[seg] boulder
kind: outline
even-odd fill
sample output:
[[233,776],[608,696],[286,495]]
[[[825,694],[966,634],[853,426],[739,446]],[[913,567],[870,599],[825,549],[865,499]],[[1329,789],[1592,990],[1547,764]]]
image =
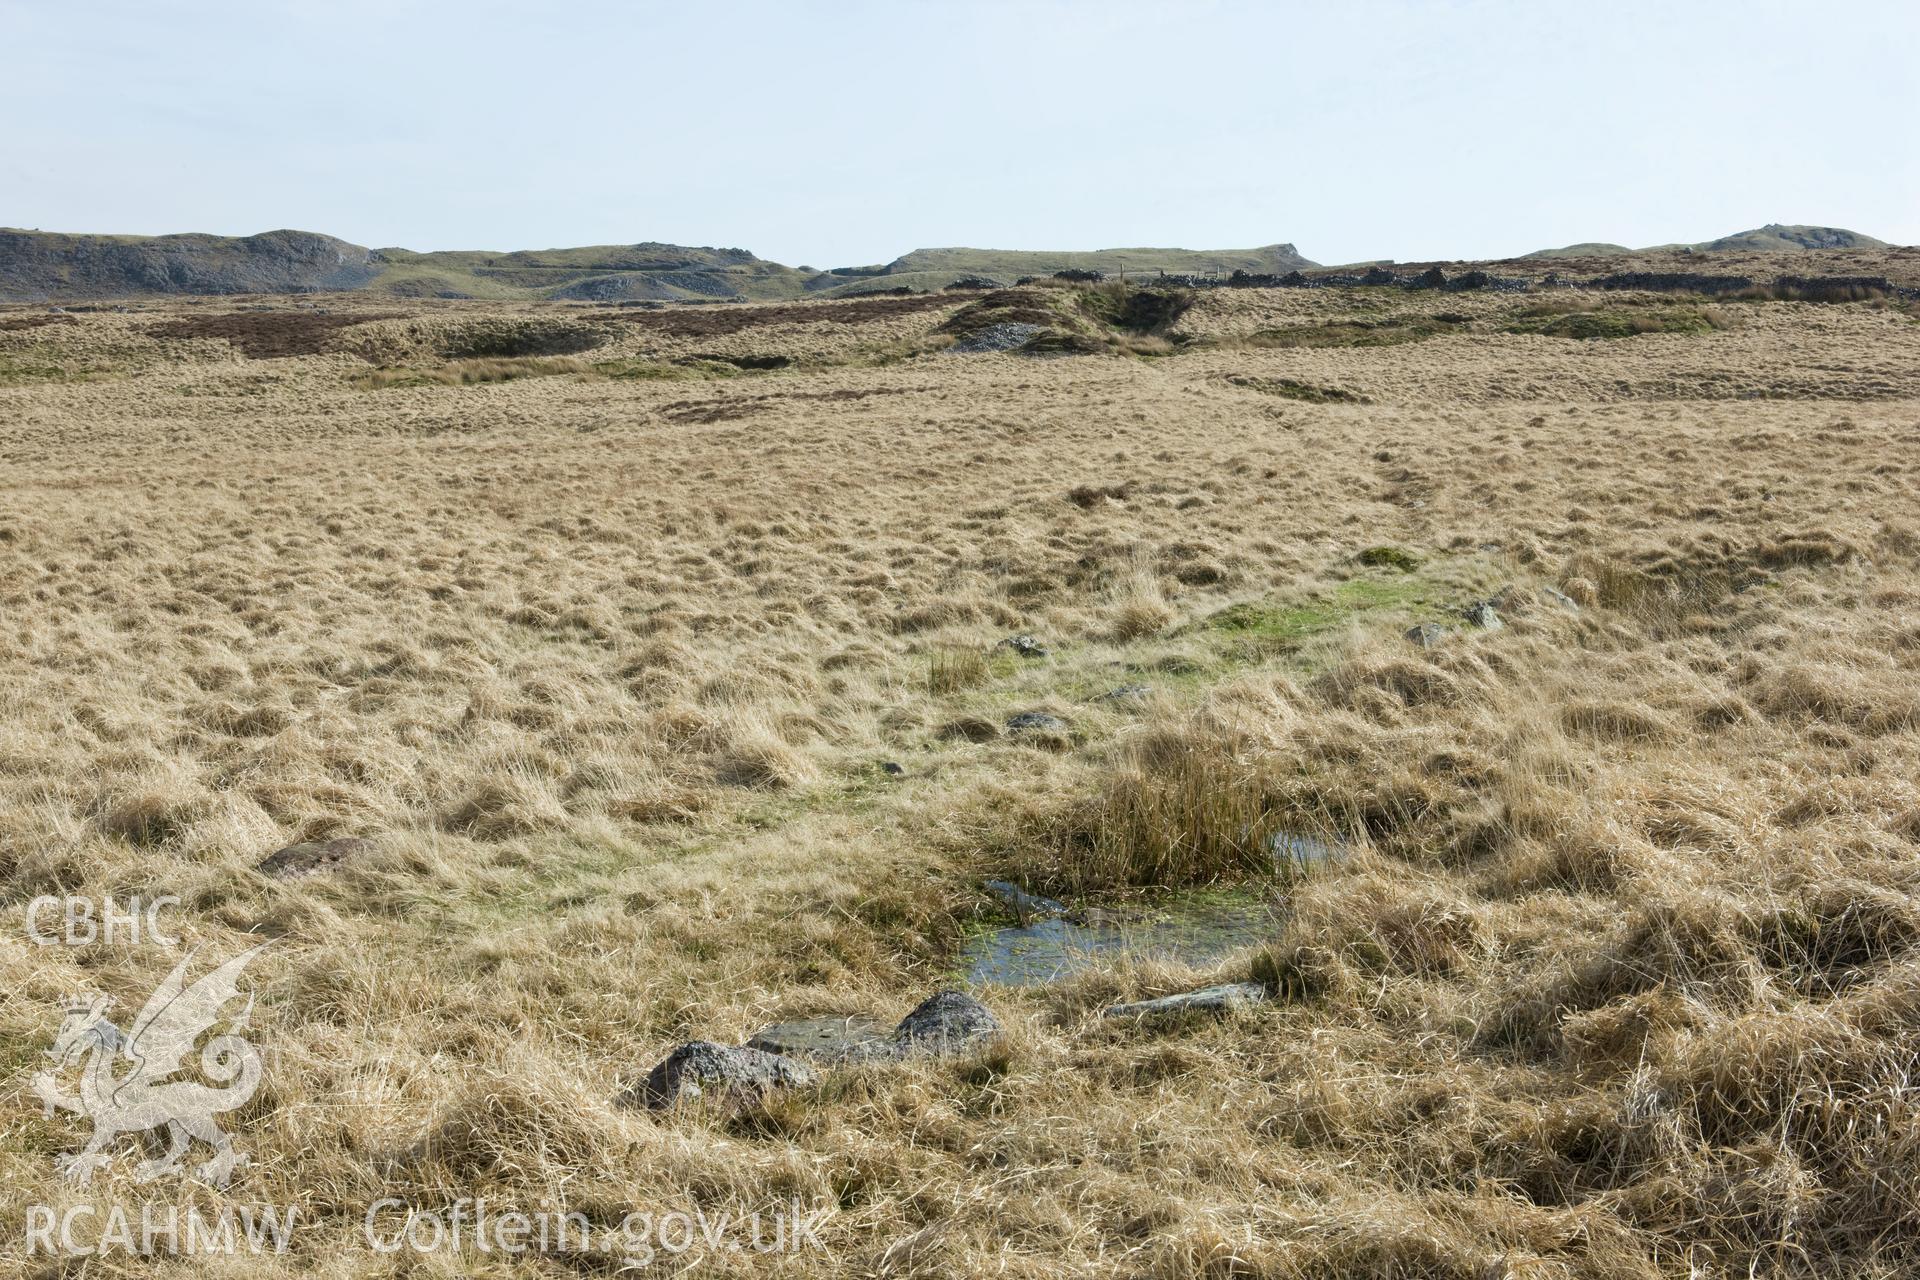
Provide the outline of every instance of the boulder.
[[669,1109],[684,1100],[697,1099],[737,1105],[754,1103],[776,1089],[815,1084],[819,1075],[806,1064],[780,1054],[749,1047],[732,1047],[698,1040],[682,1045],[651,1070],[643,1084],[620,1097],[621,1105],[642,1105],[651,1110]]
[[1064,734],[1071,730],[1067,720],[1050,713],[1029,711],[1017,713],[1009,717],[1006,722],[1007,731],[1015,733]]
[[1539,593],[1542,597],[1567,610],[1574,612],[1580,611],[1580,605],[1569,595],[1551,586],[1544,586],[1539,589]]
[[1419,648],[1426,649],[1434,648],[1443,642],[1449,629],[1439,624],[1429,622],[1419,624],[1409,629],[1404,633],[1407,640]]
[[941,1056],[959,1053],[997,1037],[1003,1028],[994,1014],[977,999],[961,991],[949,989],[934,993],[903,1018],[895,1029],[893,1040],[901,1053],[920,1053]]
[[1462,616],[1470,625],[1480,629],[1493,630],[1499,629],[1504,625],[1494,604],[1483,601],[1472,605],[1463,610]]
[[1096,703],[1131,703],[1146,700],[1153,692],[1152,687],[1146,684],[1128,683],[1117,687],[1092,699]]
[[1029,892],[1007,880],[992,879],[986,881],[983,887],[1023,921],[1052,918],[1069,915],[1069,908],[1059,901]]
[[271,879],[287,881],[336,870],[347,861],[370,853],[374,847],[371,841],[359,838],[337,838],[324,841],[298,843],[281,848],[256,865],[255,870]]
[[996,645],[996,649],[1008,649],[1020,657],[1038,658],[1047,656],[1048,650],[1034,635],[1024,633],[1003,639]]

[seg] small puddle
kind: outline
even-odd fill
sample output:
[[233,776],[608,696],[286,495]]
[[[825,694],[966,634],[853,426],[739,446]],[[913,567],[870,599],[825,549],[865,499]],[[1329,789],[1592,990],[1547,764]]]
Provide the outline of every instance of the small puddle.
[[1316,837],[1295,832],[1277,831],[1266,838],[1267,848],[1274,854],[1276,863],[1289,868],[1296,874],[1338,859],[1340,855],[1335,847]]
[[1230,898],[1212,897],[1163,905],[1137,919],[1117,920],[1100,917],[1083,924],[1056,917],[997,929],[972,937],[961,956],[969,984],[1040,985],[1118,959],[1162,958],[1204,966],[1239,947],[1255,944],[1271,933],[1279,918],[1271,904],[1243,896]]
[[[1011,910],[1027,916],[1026,922],[977,934],[967,942],[961,957],[968,983],[1025,986],[1047,983],[1119,959],[1165,959],[1198,966],[1209,964],[1235,949],[1261,943],[1274,933],[1281,919],[1275,903],[1250,893],[1199,893],[1162,901],[1133,919],[1092,908],[1071,920],[1053,911],[1064,906],[1003,881],[989,881],[986,889]],[[1341,857],[1339,848],[1311,835],[1281,831],[1265,838],[1280,873],[1299,875]]]

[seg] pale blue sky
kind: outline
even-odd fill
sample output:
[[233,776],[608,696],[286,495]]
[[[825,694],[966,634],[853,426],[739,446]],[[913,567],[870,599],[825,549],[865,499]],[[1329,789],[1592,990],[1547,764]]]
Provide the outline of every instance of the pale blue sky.
[[0,224],[82,231],[245,233],[291,225],[374,246],[503,249],[646,241],[745,247],[773,260],[822,267],[884,261],[915,247],[1088,248],[1136,245],[1236,248],[1289,240],[1319,262],[1498,256],[1590,238],[1639,244],[1707,238],[1772,221],[1842,225],[1903,244],[1920,238],[1920,2],[1325,3],[457,4],[0,0],[0,41],[10,52],[0,94]]

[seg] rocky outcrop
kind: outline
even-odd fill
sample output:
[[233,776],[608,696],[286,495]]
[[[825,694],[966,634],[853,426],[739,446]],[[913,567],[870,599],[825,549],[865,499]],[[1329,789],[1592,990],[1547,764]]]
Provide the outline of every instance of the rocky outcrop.
[[1762,227],[1734,234],[1691,246],[1695,250],[1707,252],[1729,251],[1756,252],[1878,248],[1887,248],[1885,241],[1843,228],[1804,225],[1768,224]]
[[0,229],[0,301],[40,301],[162,295],[212,295],[361,289],[382,270],[371,250],[326,235],[285,229],[239,238],[195,234],[146,237],[74,235]]
[[786,299],[810,289],[815,281],[839,278],[765,261],[743,249],[681,246],[653,242],[504,253],[453,250],[421,253],[399,248],[370,249],[318,233],[282,230],[242,238],[195,234],[147,237],[61,234],[0,228],[0,301],[48,302],[135,297],[368,291],[395,297],[500,297],[547,298],[618,305],[677,300],[732,301],[747,298]]

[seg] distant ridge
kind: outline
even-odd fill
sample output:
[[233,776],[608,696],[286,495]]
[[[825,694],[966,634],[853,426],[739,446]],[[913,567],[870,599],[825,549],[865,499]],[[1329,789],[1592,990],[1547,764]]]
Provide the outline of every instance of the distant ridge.
[[1832,249],[1865,249],[1890,247],[1885,242],[1848,229],[1821,226],[1770,224],[1703,242],[1656,245],[1637,250],[1621,245],[1602,242],[1590,242],[1537,251],[1522,256],[1528,258],[1561,258],[1616,256],[1642,252],[1789,252]]
[[0,228],[0,302],[50,302],[178,295],[217,295],[351,290],[398,297],[571,300],[604,302],[754,299],[771,300],[900,289],[933,290],[970,278],[1002,283],[1068,269],[1155,274],[1278,273],[1314,265],[1288,243],[1246,250],[1198,251],[1164,247],[1055,252],[946,248],[916,250],[884,265],[823,271],[774,264],[740,248],[690,247],[659,243],[502,252],[371,249],[318,233],[284,229],[241,238],[189,233],[151,237],[52,233]]
[[774,298],[802,297],[816,273],[767,262],[742,249],[689,248],[655,243],[502,253],[467,251],[417,253],[402,249],[371,249],[317,233],[284,229],[241,238],[194,234],[147,237],[66,234],[0,228],[0,301],[52,302],[65,300],[350,290],[395,296],[516,299],[557,298],[588,300]]
[[[1143,247],[1077,251],[999,250],[967,247],[919,248],[884,264],[822,271],[770,262],[740,248],[690,247],[655,242],[506,252],[372,249],[312,231],[278,230],[242,237],[189,234],[150,236],[70,234],[0,228],[0,302],[37,303],[146,297],[351,291],[391,297],[603,302],[774,300],[898,291],[933,291],[966,281],[999,286],[1068,269],[1134,276],[1232,274],[1275,276],[1317,266],[1287,242],[1239,251]],[[1588,242],[1524,255],[1534,259],[1606,258],[1665,252],[1736,253],[1888,248],[1879,240],[1841,227],[1773,224],[1708,241],[1635,250],[1614,243]]]

